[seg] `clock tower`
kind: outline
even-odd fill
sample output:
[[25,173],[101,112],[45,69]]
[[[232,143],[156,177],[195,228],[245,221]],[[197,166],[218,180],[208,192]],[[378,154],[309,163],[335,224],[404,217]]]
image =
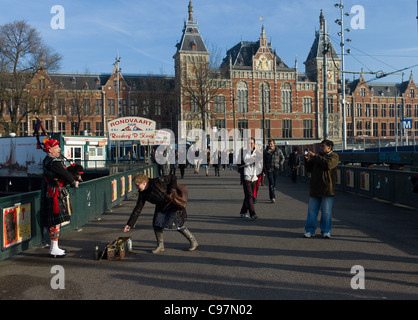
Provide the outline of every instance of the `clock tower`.
[[327,57],[327,78],[328,84],[335,84],[339,76],[339,71],[341,64],[341,59],[338,55],[336,51],[329,38],[328,31],[324,30],[324,22],[325,22],[323,14],[321,9],[321,11],[319,19],[320,23],[320,30],[315,32],[315,37],[313,45],[312,45],[308,56],[305,62],[305,72],[307,76],[311,80],[322,84],[323,80],[322,69],[323,65],[324,51],[326,51]]
[[[337,81],[340,77],[341,60],[330,40],[328,32],[325,28],[325,20],[321,9],[319,18],[320,28],[315,34],[315,39],[305,63],[305,74],[309,80],[318,84],[317,87],[319,102],[320,100],[318,111],[323,116],[320,122],[324,137],[336,140],[341,139],[341,121],[342,117],[340,107]],[[326,76],[324,80],[324,69],[326,70]],[[326,68],[324,68],[324,60],[326,61]],[[326,53],[326,59],[323,58]]]

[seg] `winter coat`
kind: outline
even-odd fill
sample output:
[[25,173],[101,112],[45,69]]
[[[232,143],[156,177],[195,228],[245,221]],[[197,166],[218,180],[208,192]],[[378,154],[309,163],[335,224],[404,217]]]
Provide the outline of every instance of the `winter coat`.
[[337,172],[337,168],[339,161],[339,156],[332,151],[331,151],[326,154],[315,155],[305,160],[305,165],[307,172],[311,173],[310,186],[310,197],[325,197],[334,196],[335,192],[335,187]]
[[263,171],[263,166],[262,155],[261,151],[256,151],[256,149],[251,150],[244,148],[243,150],[242,148],[241,163],[240,167],[244,181],[257,181],[259,176]]
[[138,218],[143,208],[146,201],[156,205],[154,213],[153,222],[154,227],[171,229],[175,226],[182,227],[187,218],[186,209],[179,210],[167,201],[165,196],[162,191],[168,194],[175,191],[177,180],[175,175],[169,175],[150,179],[149,182],[148,188],[141,192],[138,192],[138,199],[135,207],[127,223],[131,228],[135,225]]
[[285,160],[285,158],[281,150],[278,146],[275,146],[273,150],[272,150],[267,146],[266,150],[265,148],[263,155],[264,167],[264,171],[279,170],[280,168],[283,164]]

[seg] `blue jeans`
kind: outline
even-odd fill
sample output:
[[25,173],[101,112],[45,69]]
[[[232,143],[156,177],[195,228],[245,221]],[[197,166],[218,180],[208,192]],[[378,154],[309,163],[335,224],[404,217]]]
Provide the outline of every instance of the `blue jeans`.
[[320,198],[316,197],[310,197],[309,200],[308,214],[306,223],[305,227],[305,231],[314,234],[317,227],[317,218],[320,208],[321,212],[320,229],[322,234],[330,231],[332,227],[332,213],[333,197],[324,197]]
[[269,194],[270,200],[274,198],[275,198],[275,191],[277,187],[277,184],[279,176],[279,170],[270,170],[272,171],[267,171],[266,173],[269,183]]

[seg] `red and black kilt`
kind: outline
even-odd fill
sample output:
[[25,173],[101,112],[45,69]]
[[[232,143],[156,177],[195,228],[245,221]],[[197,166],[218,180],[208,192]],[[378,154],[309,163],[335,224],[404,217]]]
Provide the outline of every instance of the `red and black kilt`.
[[[67,221],[70,221],[71,217],[70,212],[72,212],[71,204],[70,200],[68,201],[70,209],[68,206],[63,200],[63,198],[59,195],[57,196],[57,200],[55,200],[51,193],[57,191],[54,189],[58,187],[53,187],[54,190],[49,189],[49,192],[45,192],[44,197],[43,220],[43,224],[45,227],[49,227],[60,224]],[[58,201],[58,205],[59,211],[57,209],[55,201]],[[68,190],[64,187],[66,191],[68,195]],[[63,191],[58,191],[61,193]]]

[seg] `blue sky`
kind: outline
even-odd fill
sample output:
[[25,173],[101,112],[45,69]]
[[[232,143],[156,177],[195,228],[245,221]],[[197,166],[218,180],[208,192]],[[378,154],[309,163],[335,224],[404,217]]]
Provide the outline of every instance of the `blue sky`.
[[[0,0],[0,24],[23,19],[38,30],[46,43],[64,56],[60,72],[110,73],[118,50],[121,58],[122,73],[145,74],[174,74],[174,63],[175,45],[180,39],[184,22],[188,16],[188,0],[50,0]],[[319,13],[323,10],[329,32],[336,50],[340,54],[338,33],[341,29],[334,21],[340,17],[340,11],[333,6],[340,0],[193,0],[194,18],[198,20],[199,29],[209,49],[217,48],[224,57],[226,50],[241,41],[257,41],[264,23],[267,36],[279,55],[289,67],[293,67],[296,56],[300,72],[305,70],[303,65],[314,39],[315,32],[319,27]],[[357,10],[348,17],[344,17],[344,27],[353,29],[344,36],[352,41],[345,46],[352,51],[345,59],[345,70],[350,71],[374,71],[393,72],[418,64],[417,0],[344,0],[344,12],[349,12],[358,5],[364,10],[364,20]],[[64,10],[65,24],[64,29],[53,29],[50,24],[56,13],[50,13],[53,5],[60,5]],[[403,79],[399,74],[377,80],[377,82],[399,82]],[[412,69],[415,80],[418,81],[418,65],[405,71],[404,80],[407,80]],[[375,78],[366,74],[366,79]],[[364,28],[357,23],[364,22]],[[346,75],[351,80],[354,75]]]

